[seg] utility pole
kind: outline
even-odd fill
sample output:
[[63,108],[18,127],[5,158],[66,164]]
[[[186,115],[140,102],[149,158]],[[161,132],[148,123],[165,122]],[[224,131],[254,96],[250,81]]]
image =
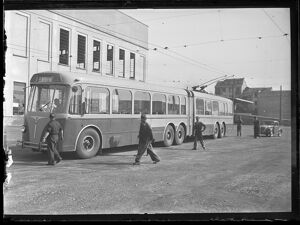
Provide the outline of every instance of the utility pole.
[[279,108],[279,121],[281,124],[282,116],[282,102],[281,104],[282,100],[282,85],[280,85],[280,98],[279,105],[280,103]]

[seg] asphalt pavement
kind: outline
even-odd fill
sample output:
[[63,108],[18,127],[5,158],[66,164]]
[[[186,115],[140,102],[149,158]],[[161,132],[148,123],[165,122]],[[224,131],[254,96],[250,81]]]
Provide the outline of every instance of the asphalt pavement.
[[11,215],[69,215],[86,214],[90,215],[123,214],[202,213],[291,212],[291,134],[290,127],[284,127],[282,137],[262,137],[257,139],[253,139],[253,126],[243,126],[243,137],[236,137],[234,130],[222,139],[205,139],[206,146],[208,151],[203,151],[200,146],[198,151],[192,151],[193,142],[189,141],[179,146],[164,147],[160,144],[156,144],[154,149],[161,158],[161,162],[153,165],[149,156],[143,156],[140,166],[132,166],[137,146],[132,146],[105,150],[94,158],[82,160],[71,153],[63,153],[64,160],[55,166],[47,166],[47,155],[12,146],[14,163],[9,169],[12,174],[12,179],[8,189],[4,191],[4,214],[7,218]]

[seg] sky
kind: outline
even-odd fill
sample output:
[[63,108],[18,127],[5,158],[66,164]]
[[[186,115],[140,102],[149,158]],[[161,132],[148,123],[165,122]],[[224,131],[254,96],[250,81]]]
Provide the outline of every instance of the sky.
[[288,8],[251,8],[241,9],[237,8],[231,9],[194,9],[133,9],[120,11],[136,19],[148,26],[148,45],[149,49],[148,62],[148,73],[147,82],[184,87],[190,87],[205,84],[210,84],[206,89],[209,93],[214,93],[215,80],[228,78],[245,78],[247,87],[270,87],[274,90],[279,90],[281,85],[283,90],[291,90],[290,29],[290,12]]

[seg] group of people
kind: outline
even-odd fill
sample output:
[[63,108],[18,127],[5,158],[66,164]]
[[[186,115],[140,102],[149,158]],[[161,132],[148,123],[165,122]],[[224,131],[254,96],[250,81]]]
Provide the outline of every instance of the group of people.
[[[255,117],[254,120],[254,138],[260,137],[259,131],[260,127],[260,123],[257,117]],[[237,125],[237,136],[241,136],[242,134],[242,126],[243,122],[240,116],[237,119],[236,123]]]
[[[46,128],[46,132],[42,140],[43,142],[47,144],[48,154],[48,165],[54,165],[62,161],[62,158],[57,149],[58,141],[63,139],[63,130],[61,125],[55,118],[55,114],[50,112],[50,120]],[[139,138],[139,142],[137,154],[135,158],[133,165],[140,165],[140,161],[145,152],[147,151],[147,155],[150,155],[151,159],[155,164],[160,162],[160,157],[154,152],[152,144],[156,141],[154,140],[152,130],[150,125],[146,122],[147,118],[145,114],[141,114],[141,120],[138,138]],[[193,150],[197,150],[197,146],[198,140],[204,150],[206,149],[204,145],[202,133],[206,128],[205,124],[199,121],[199,117],[196,117],[196,121],[194,125],[194,131],[195,137],[194,142],[194,146]]]

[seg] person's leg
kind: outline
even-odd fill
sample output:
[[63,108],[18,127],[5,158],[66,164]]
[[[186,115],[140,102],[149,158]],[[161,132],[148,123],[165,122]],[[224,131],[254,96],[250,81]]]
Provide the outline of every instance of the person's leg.
[[199,140],[203,149],[205,150],[205,144],[204,146],[203,136],[201,134],[199,137]]
[[148,146],[147,151],[150,156],[152,161],[155,162],[155,163],[160,161],[160,157],[153,151],[153,147],[151,143],[149,143]]
[[53,147],[53,151],[54,155],[56,158],[57,159],[56,162],[60,162],[62,159],[62,158],[57,150],[57,142],[54,142]]
[[51,165],[55,164],[54,154],[53,149],[54,148],[53,143],[52,141],[48,141],[48,164],[52,164]]
[[196,150],[197,150],[197,145],[198,137],[199,136],[195,135],[194,140],[194,145],[193,149]]
[[139,163],[142,156],[145,152],[147,148],[146,143],[142,143],[140,142],[138,147],[138,151],[135,159],[135,163]]

